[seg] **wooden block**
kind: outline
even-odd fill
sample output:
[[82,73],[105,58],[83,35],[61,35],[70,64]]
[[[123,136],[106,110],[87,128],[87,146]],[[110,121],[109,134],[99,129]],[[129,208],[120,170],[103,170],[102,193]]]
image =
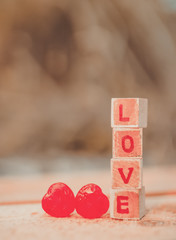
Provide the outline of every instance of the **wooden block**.
[[143,187],[140,189],[128,190],[120,189],[111,189],[110,198],[110,214],[111,218],[120,219],[129,219],[138,220],[142,218],[144,216],[145,212],[145,188]]
[[146,128],[147,126],[147,121],[148,105],[148,101],[147,99],[139,98],[112,98],[111,103],[111,127],[133,127]]
[[132,157],[137,158],[141,158],[142,156],[142,129],[140,128],[113,128],[113,147],[112,152],[113,158]]
[[111,185],[112,189],[121,188],[141,188],[142,186],[142,177],[143,159],[141,158],[136,159],[138,158],[133,159],[129,158],[124,158],[126,159],[111,159],[111,177],[112,181]]

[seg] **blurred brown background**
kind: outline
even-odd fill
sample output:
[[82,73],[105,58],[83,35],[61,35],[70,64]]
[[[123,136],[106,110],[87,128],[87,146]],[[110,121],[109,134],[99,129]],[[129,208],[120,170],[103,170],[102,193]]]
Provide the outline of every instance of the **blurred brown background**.
[[176,154],[176,11],[175,2],[170,0],[89,0],[85,1],[81,0],[0,0],[0,129],[0,174],[50,171],[58,169],[94,168],[109,167],[109,161],[111,154],[110,101],[111,97],[143,97],[149,99],[149,121],[148,128],[144,130],[144,156],[145,164],[169,164],[175,162]]

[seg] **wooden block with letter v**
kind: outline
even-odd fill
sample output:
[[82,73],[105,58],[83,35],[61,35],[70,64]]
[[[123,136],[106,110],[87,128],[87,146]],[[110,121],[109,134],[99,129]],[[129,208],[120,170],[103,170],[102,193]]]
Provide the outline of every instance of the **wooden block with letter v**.
[[112,152],[113,158],[131,157],[135,158],[142,157],[142,128],[113,128],[113,154]]
[[134,158],[136,159],[127,158],[123,159],[119,158],[120,159],[111,159],[111,187],[112,189],[121,188],[135,189],[138,188],[138,189],[142,187],[142,182],[143,178],[142,177],[143,163],[143,159],[141,158]]
[[143,98],[112,98],[111,103],[111,126],[112,128],[117,127],[133,127],[146,128],[147,126],[148,103],[148,100]]
[[143,187],[140,189],[111,189],[110,198],[110,214],[111,218],[120,219],[125,219],[138,220],[142,218],[144,216],[145,212],[145,188]]

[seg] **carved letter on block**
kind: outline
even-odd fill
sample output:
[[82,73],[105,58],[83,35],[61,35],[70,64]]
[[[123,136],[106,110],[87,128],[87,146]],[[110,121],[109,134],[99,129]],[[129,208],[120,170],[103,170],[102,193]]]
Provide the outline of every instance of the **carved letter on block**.
[[111,190],[110,199],[110,215],[112,218],[121,219],[129,219],[138,220],[144,216],[145,212],[145,190],[143,186],[142,189],[127,190],[121,189],[117,189]]
[[112,189],[121,188],[141,188],[142,184],[142,168],[143,162],[142,158],[136,159],[124,158],[126,159],[111,159],[111,173],[112,185]]
[[114,128],[113,131],[113,158],[130,157],[142,158],[142,129],[138,128],[131,129],[123,128]]
[[111,107],[111,127],[136,127],[143,128],[147,127],[147,115],[148,103],[147,99],[139,98],[112,98]]

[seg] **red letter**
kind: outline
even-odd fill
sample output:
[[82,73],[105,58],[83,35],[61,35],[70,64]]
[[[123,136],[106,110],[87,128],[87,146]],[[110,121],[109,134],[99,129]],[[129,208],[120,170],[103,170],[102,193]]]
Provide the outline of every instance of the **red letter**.
[[128,168],[129,172],[127,178],[125,176],[123,172],[123,168],[118,168],[119,174],[120,172],[121,177],[123,180],[125,184],[129,184],[128,183],[131,177],[132,173],[134,169],[135,168]]
[[[133,151],[134,147],[134,141],[132,137],[128,135],[127,135],[123,137],[122,140],[122,147],[125,152],[129,153]],[[128,148],[126,148],[125,143],[126,139],[129,139],[130,141],[130,147]]]
[[121,103],[119,106],[119,121],[126,122],[130,121],[129,120],[129,117],[123,117],[123,106]]
[[[121,206],[123,205],[124,206],[128,206],[128,201],[127,203],[128,199],[128,196],[117,196],[117,212],[120,213],[124,214],[124,213],[128,214],[129,213],[129,209],[128,208],[122,209]],[[127,202],[122,202],[124,200]]]

